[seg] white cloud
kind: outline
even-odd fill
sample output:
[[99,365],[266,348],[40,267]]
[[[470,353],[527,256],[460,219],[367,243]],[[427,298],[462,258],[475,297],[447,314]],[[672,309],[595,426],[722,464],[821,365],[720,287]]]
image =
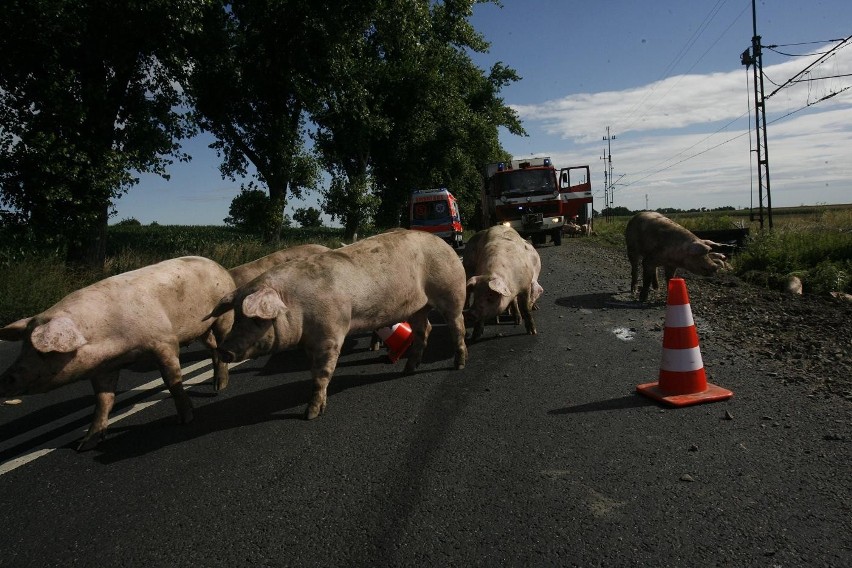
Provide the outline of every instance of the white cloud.
[[[644,208],[647,194],[649,207],[705,207],[757,205],[756,166],[750,163],[754,121],[752,73],[742,68],[735,71],[702,75],[680,75],[626,91],[577,94],[535,105],[514,105],[532,138],[551,136],[553,149],[549,153],[557,164],[575,164],[580,154],[601,163],[592,163],[594,193],[603,195],[603,168],[601,139],[608,125],[617,136],[612,147],[616,185],[615,204],[635,209]],[[773,206],[852,202],[852,166],[848,157],[852,142],[852,89],[840,92],[852,82],[852,77],[835,77],[852,73],[852,46],[837,50],[834,55],[812,69],[805,81],[786,86],[766,101],[769,166]],[[809,65],[832,46],[827,46],[807,57],[764,68],[764,75],[779,85]],[[777,88],[768,79],[764,84],[766,96]],[[820,101],[833,92],[838,95]]]

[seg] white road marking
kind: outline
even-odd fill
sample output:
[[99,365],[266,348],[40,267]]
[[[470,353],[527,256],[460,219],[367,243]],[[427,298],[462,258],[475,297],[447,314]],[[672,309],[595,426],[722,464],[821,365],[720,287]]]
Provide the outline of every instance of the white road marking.
[[[0,464],[0,476],[46,455],[54,450],[80,438],[88,428],[82,432],[70,432],[43,444],[38,448]],[[88,417],[92,415],[92,407],[76,412],[5,441],[0,446],[0,451],[10,448],[42,434],[64,426],[81,418]],[[109,420],[110,425],[171,397],[170,393],[166,390],[158,391],[152,394],[152,399],[137,403],[112,416]],[[162,378],[158,378],[116,396],[116,405],[141,391],[151,391],[163,384]],[[189,388],[205,381],[213,376],[212,368],[195,377],[183,381],[184,387]],[[183,375],[189,374],[199,368],[209,364],[209,361],[200,361],[182,370]],[[246,361],[229,364],[230,369]]]

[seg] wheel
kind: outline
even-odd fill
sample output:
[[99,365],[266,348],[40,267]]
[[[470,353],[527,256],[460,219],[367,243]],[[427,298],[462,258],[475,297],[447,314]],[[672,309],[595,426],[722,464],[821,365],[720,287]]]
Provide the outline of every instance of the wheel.
[[554,230],[552,234],[552,240],[554,245],[559,247],[562,243],[562,233],[561,228]]

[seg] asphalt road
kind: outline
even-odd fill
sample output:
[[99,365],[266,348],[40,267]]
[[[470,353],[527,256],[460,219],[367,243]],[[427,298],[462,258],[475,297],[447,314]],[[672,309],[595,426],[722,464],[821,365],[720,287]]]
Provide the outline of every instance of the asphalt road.
[[[779,386],[766,378],[769,371],[712,335],[716,323],[695,312],[704,363],[711,381],[734,391],[732,400],[674,410],[635,393],[635,385],[656,380],[660,364],[664,304],[638,305],[622,301],[628,276],[624,255],[595,249],[580,239],[567,239],[561,247],[541,247],[544,293],[534,314],[540,335],[527,337],[522,326],[492,325],[471,349],[467,368],[455,372],[444,326],[437,322],[423,364],[415,375],[402,376],[403,361],[391,365],[367,349],[368,336],[352,338],[333,378],[326,415],[310,423],[301,418],[311,390],[306,359],[296,351],[248,362],[233,368],[230,388],[214,397],[209,381],[209,366],[198,349],[186,352],[187,384],[196,410],[194,423],[181,426],[154,373],[123,372],[120,388],[124,389],[108,439],[92,452],[78,453],[73,449],[89,423],[92,400],[89,384],[80,383],[0,408],[0,566],[209,566],[852,566],[851,405],[837,397],[815,397],[796,384]],[[3,368],[15,346],[2,343]]]

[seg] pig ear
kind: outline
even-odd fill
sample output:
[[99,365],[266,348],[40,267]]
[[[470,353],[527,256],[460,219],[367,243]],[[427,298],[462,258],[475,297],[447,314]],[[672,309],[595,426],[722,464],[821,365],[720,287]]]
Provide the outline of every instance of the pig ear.
[[88,343],[86,339],[77,327],[73,320],[67,317],[56,317],[45,323],[34,328],[30,337],[33,347],[42,353],[51,352],[70,353]]
[[510,296],[511,294],[506,283],[503,278],[497,277],[492,277],[488,283],[490,289],[498,293],[503,296]]
[[542,287],[538,282],[534,280],[531,286],[531,300],[534,304],[544,291]]
[[708,253],[712,248],[703,242],[691,242],[687,250],[688,254],[692,256],[700,256]]
[[234,305],[233,303],[235,292],[231,292],[222,298],[212,312],[203,318],[202,321],[209,319],[218,317],[234,309]]
[[26,334],[27,325],[32,318],[25,318],[9,324],[1,329],[0,330],[0,340],[13,341],[22,341]]
[[258,318],[266,320],[270,320],[274,319],[284,311],[287,307],[278,295],[276,291],[268,287],[264,287],[244,298],[243,303],[243,313],[248,317]]

